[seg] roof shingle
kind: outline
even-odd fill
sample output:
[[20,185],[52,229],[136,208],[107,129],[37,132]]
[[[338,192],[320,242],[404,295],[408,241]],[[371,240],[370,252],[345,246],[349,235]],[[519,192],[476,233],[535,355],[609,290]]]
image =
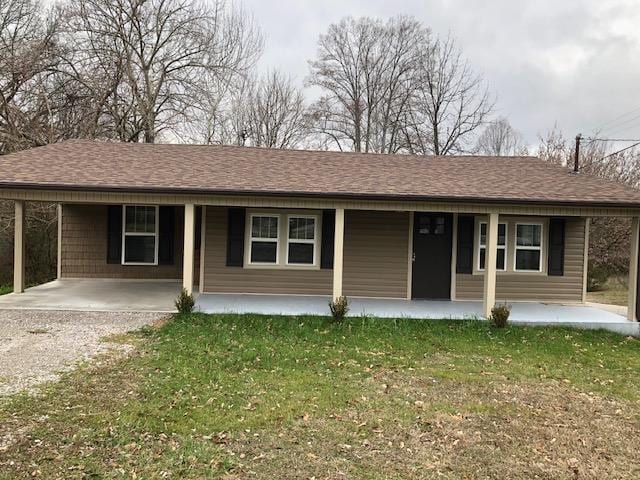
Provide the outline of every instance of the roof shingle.
[[325,151],[286,150],[228,146],[166,144],[139,144],[81,140],[72,140],[31,149],[0,157],[0,187],[56,188],[136,191],[304,195],[310,196],[441,200],[487,202],[525,202],[530,203],[640,206],[640,191],[618,183],[583,174],[575,175],[563,167],[546,163],[534,157],[431,156],[368,154]]

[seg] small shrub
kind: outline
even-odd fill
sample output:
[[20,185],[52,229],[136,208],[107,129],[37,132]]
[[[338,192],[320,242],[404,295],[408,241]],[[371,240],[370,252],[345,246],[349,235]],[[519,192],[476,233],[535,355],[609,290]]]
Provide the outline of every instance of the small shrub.
[[175,302],[175,306],[179,313],[189,313],[193,312],[195,305],[195,300],[192,294],[189,294],[185,288],[182,288],[180,293]]
[[348,312],[349,310],[348,299],[344,296],[340,296],[334,301],[330,301],[329,306],[333,319],[338,322],[342,321]]
[[508,323],[508,319],[510,315],[511,307],[505,303],[501,305],[496,305],[492,308],[491,313],[489,320],[493,326],[498,328],[502,328],[506,327]]

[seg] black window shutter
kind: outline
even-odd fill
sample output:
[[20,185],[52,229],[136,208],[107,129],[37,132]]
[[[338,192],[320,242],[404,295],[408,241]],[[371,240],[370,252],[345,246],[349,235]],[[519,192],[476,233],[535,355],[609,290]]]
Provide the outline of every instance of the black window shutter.
[[246,210],[243,208],[228,208],[227,257],[226,265],[232,267],[242,267],[244,263],[245,221],[246,215]]
[[564,273],[564,259],[565,237],[565,219],[559,218],[551,218],[549,225],[549,240],[548,263],[548,275],[555,276],[562,276]]
[[107,264],[120,264],[122,260],[122,217],[123,205],[110,205],[106,208],[108,209],[107,234]]
[[458,216],[457,235],[457,239],[456,272],[463,274],[471,274],[473,271],[473,255],[474,233],[474,216]]
[[162,265],[173,265],[175,260],[175,238],[176,210],[174,206],[160,206],[159,210],[158,263]]
[[321,269],[333,269],[334,251],[335,227],[335,210],[324,210],[322,217],[322,227],[321,250]]

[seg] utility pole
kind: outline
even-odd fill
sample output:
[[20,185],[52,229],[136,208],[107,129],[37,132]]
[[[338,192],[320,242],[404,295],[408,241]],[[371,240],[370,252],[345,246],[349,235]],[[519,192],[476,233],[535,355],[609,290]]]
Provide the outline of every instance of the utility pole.
[[579,173],[579,155],[580,143],[582,138],[582,134],[578,134],[575,139],[576,140],[575,149],[574,168],[572,172],[576,174]]

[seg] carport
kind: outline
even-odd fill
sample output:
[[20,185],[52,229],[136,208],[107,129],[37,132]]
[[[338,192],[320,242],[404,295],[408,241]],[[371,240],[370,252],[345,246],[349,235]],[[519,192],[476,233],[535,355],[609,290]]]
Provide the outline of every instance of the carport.
[[175,310],[174,302],[180,290],[181,280],[148,280],[126,279],[59,279],[48,283],[26,289],[23,293],[0,296],[0,309],[47,310],[128,312],[170,312]]

